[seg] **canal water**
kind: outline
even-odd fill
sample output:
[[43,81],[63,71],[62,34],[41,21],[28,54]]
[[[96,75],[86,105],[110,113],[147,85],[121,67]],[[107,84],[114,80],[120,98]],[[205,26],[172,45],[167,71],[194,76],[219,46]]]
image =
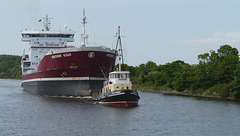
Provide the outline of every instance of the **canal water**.
[[95,101],[88,101],[83,99],[63,98],[52,98],[39,96],[26,92],[20,87],[21,83],[21,80],[16,80],[0,79],[0,136],[84,136],[105,136],[109,135],[120,136],[153,136],[164,135],[173,136],[177,135],[182,136],[190,135],[199,136],[214,136],[239,135],[240,129],[240,103],[236,102],[213,99],[180,96],[168,95],[158,93],[139,91],[139,94],[141,98],[137,107],[128,108],[110,107],[97,104]]

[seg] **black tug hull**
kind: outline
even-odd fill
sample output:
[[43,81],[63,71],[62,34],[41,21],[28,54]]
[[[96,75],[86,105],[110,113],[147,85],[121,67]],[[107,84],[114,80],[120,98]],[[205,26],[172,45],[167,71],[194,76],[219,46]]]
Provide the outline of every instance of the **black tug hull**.
[[99,104],[105,105],[116,106],[137,106],[138,104],[138,102],[140,98],[137,91],[135,90],[119,90],[117,91],[109,92],[101,95],[99,99]]

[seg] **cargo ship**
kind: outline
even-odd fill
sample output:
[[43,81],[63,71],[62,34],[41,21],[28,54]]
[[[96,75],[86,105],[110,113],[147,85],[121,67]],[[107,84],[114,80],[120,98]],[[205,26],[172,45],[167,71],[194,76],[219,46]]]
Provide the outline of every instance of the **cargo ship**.
[[79,47],[69,46],[67,42],[74,42],[75,31],[68,30],[66,26],[64,31],[51,31],[50,24],[50,19],[47,15],[38,22],[43,21],[44,28],[39,31],[35,29],[30,31],[28,30],[21,31],[22,36],[21,41],[29,43],[29,52],[26,56],[24,51],[21,62],[22,74],[22,86],[25,91],[31,92],[35,94],[41,95],[54,96],[90,96],[93,94],[99,93],[103,86],[103,83],[109,75],[109,73],[113,68],[115,64],[115,60],[117,51],[104,46],[100,46],[90,45],[87,40],[88,36],[85,32],[85,28],[86,20],[85,11],[83,11],[83,18],[82,22],[83,26],[83,32],[81,35],[82,42]]

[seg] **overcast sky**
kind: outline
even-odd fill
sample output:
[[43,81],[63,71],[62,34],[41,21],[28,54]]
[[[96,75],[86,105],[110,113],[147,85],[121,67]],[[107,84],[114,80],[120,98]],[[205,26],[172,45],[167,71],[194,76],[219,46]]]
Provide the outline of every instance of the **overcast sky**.
[[187,63],[194,64],[198,64],[197,55],[208,52],[211,50],[217,50],[221,45],[228,44],[236,48],[240,51],[240,0],[83,0],[0,0],[0,8],[1,26],[0,35],[1,45],[0,54],[22,55],[23,49],[28,50],[28,43],[22,42],[21,39],[20,31],[26,28],[31,29],[35,27],[41,29],[42,23],[37,21],[47,14],[52,17],[51,24],[52,30],[64,30],[64,24],[76,32],[75,42],[69,44],[79,47],[81,42],[80,35],[82,31],[82,27],[81,23],[82,17],[82,11],[85,7],[88,24],[86,30],[89,35],[89,42],[95,42],[99,45],[103,45],[111,48],[115,48],[116,39],[114,39],[119,24],[121,27],[121,31],[125,56],[126,64],[136,66],[151,60],[159,64],[164,64],[178,60],[182,60]]

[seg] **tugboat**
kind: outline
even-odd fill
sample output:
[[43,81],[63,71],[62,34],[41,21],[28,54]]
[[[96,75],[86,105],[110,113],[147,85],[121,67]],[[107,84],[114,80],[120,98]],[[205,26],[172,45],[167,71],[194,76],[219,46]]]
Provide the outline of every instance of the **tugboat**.
[[[123,67],[123,71],[121,71],[121,61],[123,65],[123,55],[121,41],[120,31],[120,27],[118,27],[118,37],[116,49],[118,50],[119,66],[118,70],[109,73],[109,78],[106,82],[105,80],[102,91],[99,97],[99,104],[105,105],[116,106],[137,106],[140,98],[137,91],[132,89],[132,84],[130,80],[130,72],[128,71],[124,71],[124,64]],[[118,46],[120,46],[119,49],[118,49]]]

